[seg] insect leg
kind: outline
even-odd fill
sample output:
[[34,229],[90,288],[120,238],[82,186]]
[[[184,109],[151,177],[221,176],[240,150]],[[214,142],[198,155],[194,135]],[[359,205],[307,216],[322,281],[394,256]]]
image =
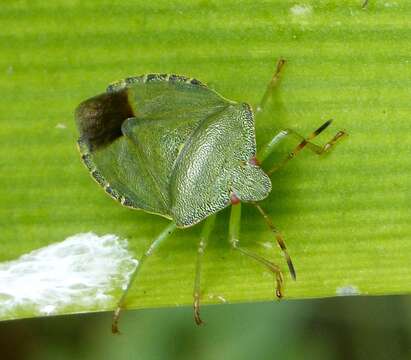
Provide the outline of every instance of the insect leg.
[[231,206],[231,211],[229,227],[229,240],[234,249],[239,251],[243,254],[257,261],[265,266],[275,275],[276,281],[276,289],[275,293],[278,298],[283,298],[283,291],[282,291],[284,279],[283,280],[283,275],[279,267],[275,264],[261,256],[245,248],[240,247],[239,240],[240,225],[241,215],[241,203]]
[[112,333],[119,333],[118,324],[122,308],[124,308],[126,297],[133,283],[137,276],[139,271],[144,263],[157,247],[173,233],[176,228],[176,223],[172,222],[156,237],[149,247],[142,256],[137,266],[133,272],[130,277],[126,288],[123,292],[121,297],[114,312],[112,322]]
[[263,110],[269,98],[270,98],[275,87],[278,84],[283,66],[284,66],[286,61],[282,58],[280,58],[277,62],[276,69],[271,79],[259,104],[256,109],[257,113]]
[[194,319],[197,325],[201,325],[203,322],[200,316],[200,307],[201,285],[200,280],[202,260],[205,249],[210,235],[214,227],[216,215],[210,215],[205,221],[200,237],[200,241],[198,246],[196,267],[195,276],[194,288],[193,295],[194,300],[193,304],[194,312]]
[[281,131],[270,141],[262,148],[258,157],[259,162],[262,163],[272,152],[278,143],[287,136],[292,136],[301,142],[282,160],[271,168],[267,173],[271,174],[284,166],[289,161],[295,157],[302,149],[306,147],[317,154],[321,155],[327,152],[341,139],[347,135],[345,131],[338,131],[331,140],[322,146],[317,145],[311,142],[309,142],[322,132],[331,124],[332,120],[328,120],[306,138],[291,129],[286,129]]

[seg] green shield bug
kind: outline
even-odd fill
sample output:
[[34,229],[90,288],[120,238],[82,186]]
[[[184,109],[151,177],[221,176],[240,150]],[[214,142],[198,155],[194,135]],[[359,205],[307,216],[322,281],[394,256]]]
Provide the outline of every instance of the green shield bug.
[[[214,225],[215,214],[232,204],[229,226],[229,240],[234,249],[264,265],[276,276],[276,297],[281,298],[283,294],[283,276],[279,267],[272,262],[241,246],[239,240],[241,201],[255,206],[273,233],[285,257],[292,278],[296,280],[296,274],[282,237],[258,202],[266,198],[271,190],[270,175],[306,147],[319,154],[326,152],[346,134],[341,130],[323,146],[316,145],[310,141],[327,127],[331,121],[325,123],[308,137],[304,137],[289,129],[280,132],[256,154],[254,114],[249,104],[228,100],[197,80],[176,75],[160,74],[149,74],[123,80],[109,86],[106,92],[84,101],[76,109],[75,116],[80,135],[78,142],[81,158],[93,177],[111,197],[127,207],[163,216],[172,221],[152,243],[141,259],[118,303],[113,319],[112,330],[117,333],[120,311],[124,306],[127,293],[145,260],[161,242],[168,238],[175,229],[190,227],[204,220],[198,250],[194,289],[194,317],[197,324],[201,324],[200,311],[200,273],[202,256]],[[281,162],[272,168],[264,171],[261,165],[271,153],[278,142],[286,136],[296,137],[299,142],[293,151]],[[278,80],[285,61],[281,59],[259,105],[259,109],[263,108]]]

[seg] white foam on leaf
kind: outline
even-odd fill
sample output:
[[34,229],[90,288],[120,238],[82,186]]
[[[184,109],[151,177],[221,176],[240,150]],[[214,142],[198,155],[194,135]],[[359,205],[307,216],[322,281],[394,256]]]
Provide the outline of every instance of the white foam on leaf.
[[82,233],[69,237],[61,242],[50,245],[31,252],[22,256],[17,260],[0,263],[0,316],[7,318],[18,316],[46,315],[63,312],[69,308],[73,311],[89,310],[108,307],[114,305],[115,301],[112,295],[113,291],[125,287],[131,273],[139,263],[127,249],[127,240],[121,240],[115,235],[108,234],[101,237],[93,233]]

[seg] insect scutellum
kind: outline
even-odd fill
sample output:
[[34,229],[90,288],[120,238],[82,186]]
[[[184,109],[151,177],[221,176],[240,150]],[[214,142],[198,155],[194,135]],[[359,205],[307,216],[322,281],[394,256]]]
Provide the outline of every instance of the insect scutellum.
[[[305,146],[319,155],[328,151],[346,134],[342,130],[322,147],[310,142],[331,124],[331,119],[306,138],[289,129],[283,130],[275,136],[256,154],[254,114],[249,105],[226,99],[197,80],[178,75],[160,74],[148,74],[129,78],[108,86],[107,92],[89,99],[78,105],[75,115],[80,134],[78,145],[82,159],[92,176],[110,196],[129,208],[138,209],[173,220],[154,240],[142,256],[119,301],[113,317],[112,331],[117,334],[120,312],[125,306],[126,296],[144,262],[163,241],[170,237],[177,228],[186,228],[203,221],[203,226],[198,247],[193,296],[194,300],[194,318],[197,324],[201,324],[200,310],[201,286],[200,280],[202,257],[214,225],[217,212],[231,205],[228,235],[229,241],[233,248],[267,267],[274,275],[276,280],[275,293],[279,299],[283,296],[283,273],[277,265],[254,252],[240,245],[241,202],[252,204],[262,216],[284,255],[292,278],[296,280],[296,273],[282,236],[260,204],[271,192],[271,182],[269,176],[294,158]],[[273,167],[264,171],[262,166],[277,144],[286,136],[296,137],[299,143],[285,158]],[[256,110],[263,110],[279,80],[285,60],[280,59],[273,76]]]

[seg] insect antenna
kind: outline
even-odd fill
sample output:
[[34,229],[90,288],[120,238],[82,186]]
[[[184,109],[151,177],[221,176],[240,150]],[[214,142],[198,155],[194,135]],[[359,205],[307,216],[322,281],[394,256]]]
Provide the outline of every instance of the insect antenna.
[[317,129],[313,132],[305,139],[302,140],[295,148],[291,153],[290,156],[293,157],[300,151],[308,144],[309,144],[309,140],[311,140],[313,139],[326,129],[332,122],[332,118],[324,123]]
[[274,225],[271,220],[267,214],[261,207],[258,203],[253,203],[253,204],[257,209],[259,212],[263,217],[266,223],[275,236],[278,244],[282,251],[286,260],[291,276],[295,281],[296,279],[296,272],[290,256],[289,256],[285,243],[281,234],[278,230]]

